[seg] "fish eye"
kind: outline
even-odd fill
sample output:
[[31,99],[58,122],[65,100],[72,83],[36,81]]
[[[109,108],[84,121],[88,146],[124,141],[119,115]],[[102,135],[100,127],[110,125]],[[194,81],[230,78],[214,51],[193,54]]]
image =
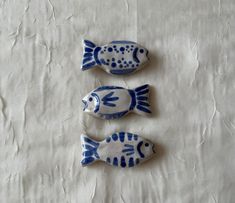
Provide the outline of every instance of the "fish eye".
[[91,96],[89,99],[90,103],[93,99]]
[[149,143],[145,143],[145,146],[148,147],[149,145]]
[[144,50],[142,49],[140,49],[140,53],[144,53]]

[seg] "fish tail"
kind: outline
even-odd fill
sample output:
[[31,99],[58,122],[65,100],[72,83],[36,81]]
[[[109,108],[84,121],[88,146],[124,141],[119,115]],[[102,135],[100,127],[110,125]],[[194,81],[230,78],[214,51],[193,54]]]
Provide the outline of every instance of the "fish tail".
[[92,68],[97,65],[97,61],[96,60],[97,54],[100,49],[100,47],[98,47],[92,42],[88,40],[84,40],[83,43],[83,59],[81,68],[82,70],[86,70]]
[[99,142],[96,141],[83,134],[81,136],[82,153],[82,157],[81,162],[82,166],[86,166],[94,162],[100,158],[98,153],[97,150],[99,146]]
[[149,85],[147,84],[140,86],[134,89],[136,102],[135,104],[135,108],[134,109],[136,113],[143,115],[147,115],[151,113],[149,101]]

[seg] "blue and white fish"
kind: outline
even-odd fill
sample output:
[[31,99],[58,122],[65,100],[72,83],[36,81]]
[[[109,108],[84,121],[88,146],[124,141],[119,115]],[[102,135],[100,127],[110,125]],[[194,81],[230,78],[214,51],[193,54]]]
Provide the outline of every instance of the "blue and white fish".
[[149,94],[149,85],[148,84],[140,86],[134,89],[126,89],[122,87],[114,86],[102,86],[97,88],[84,97],[82,100],[84,106],[83,111],[84,111],[94,116],[99,117],[105,119],[113,119],[120,118],[124,116],[130,112],[133,111],[138,114],[143,115],[147,115],[151,113],[149,101],[148,102]]
[[85,135],[81,135],[82,153],[82,158],[81,162],[82,166],[86,166],[96,161],[100,160],[105,162],[108,164],[125,168],[126,167],[132,167],[148,159],[155,153],[154,149],[154,145],[150,141],[146,140],[139,136],[131,133],[119,132],[120,133],[115,133],[108,137],[104,140],[100,142],[94,140]]
[[92,42],[84,39],[84,50],[83,59],[81,67],[82,70],[86,70],[98,66],[105,70],[106,72],[111,74],[118,75],[128,74],[133,72],[141,68],[148,60],[148,50],[134,42],[128,41],[113,41],[108,44],[101,46],[97,46]]

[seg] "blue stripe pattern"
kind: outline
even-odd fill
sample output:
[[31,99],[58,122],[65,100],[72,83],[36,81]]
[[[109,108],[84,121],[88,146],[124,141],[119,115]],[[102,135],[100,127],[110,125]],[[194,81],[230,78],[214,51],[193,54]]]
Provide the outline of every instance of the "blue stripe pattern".
[[136,98],[138,99],[136,100],[145,101],[149,98],[145,96],[141,96]]
[[116,166],[118,166],[118,161],[117,157],[114,157],[113,161],[113,165]]
[[84,40],[85,45],[89,47],[94,48],[96,45],[92,42],[88,40]]
[[86,137],[84,137],[84,141],[96,147],[100,146],[99,145],[99,143],[98,142],[94,142],[94,141]]
[[125,133],[124,132],[120,132],[119,135],[120,142],[124,142],[125,137]]
[[109,71],[113,74],[120,75],[131,73],[135,71],[136,69],[137,68],[133,68],[129,69],[121,69],[111,70]]
[[129,167],[133,167],[134,165],[134,160],[131,156],[129,160]]
[[112,137],[112,138],[115,142],[116,140],[117,142],[118,136],[117,134],[113,134]]
[[123,40],[119,40],[117,41],[113,41],[110,43],[115,44],[137,44],[135,42]]
[[138,103],[139,105],[148,107],[151,106],[147,103],[142,101],[138,101]]
[[84,65],[82,67],[83,70],[86,70],[90,68],[95,65],[96,65],[95,61],[92,62]]
[[147,113],[151,113],[152,112],[148,109],[140,105],[137,105],[137,109],[139,110]]
[[123,155],[121,158],[121,167],[124,167],[122,168],[126,167],[126,163],[125,158]]
[[132,90],[128,90],[131,97],[131,104],[129,110],[133,110],[135,108],[136,104],[135,92]]
[[124,115],[128,113],[128,111],[122,111],[124,112],[120,112],[111,114],[100,114],[102,113],[99,114],[100,116],[101,117],[108,120],[113,119],[120,118],[124,116]]
[[145,89],[145,90],[137,92],[138,97],[139,96],[145,94],[149,92],[149,89]]
[[137,56],[138,48],[136,47],[133,52],[133,58],[136,63],[139,63],[140,62]]
[[107,106],[114,107],[117,105],[115,103],[111,103],[119,99],[119,97],[112,97],[112,96],[114,93],[114,91],[113,91],[109,93],[102,98],[103,104]]
[[98,54],[101,49],[101,47],[96,47],[94,51],[94,56],[95,62],[99,65],[101,65],[101,63],[98,58]]
[[89,53],[93,51],[93,49],[86,47],[85,50],[85,52],[89,52]]
[[127,133],[128,139],[130,142],[132,139],[133,134],[129,133]]
[[134,89],[136,90],[134,91],[138,92],[144,89],[148,88],[148,86],[150,85],[147,84],[143,85]]
[[100,87],[99,87],[93,91],[96,92],[104,90],[110,90],[121,89],[125,89],[123,87],[113,86],[102,86]]

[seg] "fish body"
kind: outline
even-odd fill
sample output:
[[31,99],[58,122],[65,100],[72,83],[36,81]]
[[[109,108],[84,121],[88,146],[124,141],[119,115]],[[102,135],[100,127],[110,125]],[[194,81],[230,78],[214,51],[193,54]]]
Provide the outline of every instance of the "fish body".
[[128,41],[113,41],[103,46],[97,46],[92,42],[84,39],[84,51],[82,64],[81,69],[86,70],[98,66],[105,70],[106,72],[111,74],[118,75],[128,74],[134,72],[142,67],[148,60],[148,50],[138,44],[134,42]]
[[132,111],[136,112],[138,114],[143,115],[147,115],[151,113],[149,101],[148,102],[149,94],[149,85],[148,84],[140,86],[134,89],[126,89],[122,87],[116,86],[102,86],[97,88],[85,96],[82,100],[84,106],[83,111],[84,111],[94,116],[104,119],[115,119],[120,118]]
[[100,142],[94,140],[85,135],[81,135],[82,153],[82,158],[81,162],[82,166],[86,166],[98,160],[103,161],[110,165],[124,168],[128,167],[132,167],[148,159],[155,153],[154,149],[154,145],[149,141],[144,139],[138,135],[126,132],[119,132],[113,134],[109,136],[104,140]]

